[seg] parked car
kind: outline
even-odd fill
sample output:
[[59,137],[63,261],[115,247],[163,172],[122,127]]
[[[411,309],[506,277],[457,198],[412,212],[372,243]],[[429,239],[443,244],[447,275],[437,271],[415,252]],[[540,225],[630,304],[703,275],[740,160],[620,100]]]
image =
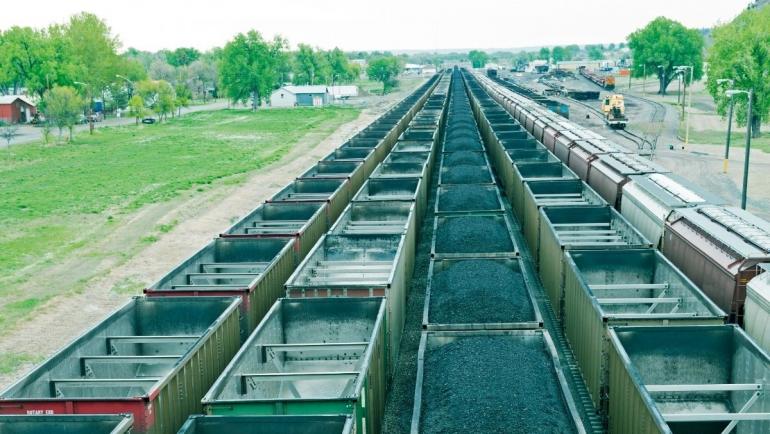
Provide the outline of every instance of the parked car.
[[144,117],[141,122],[144,124],[153,124],[156,122],[156,118],[152,117]]

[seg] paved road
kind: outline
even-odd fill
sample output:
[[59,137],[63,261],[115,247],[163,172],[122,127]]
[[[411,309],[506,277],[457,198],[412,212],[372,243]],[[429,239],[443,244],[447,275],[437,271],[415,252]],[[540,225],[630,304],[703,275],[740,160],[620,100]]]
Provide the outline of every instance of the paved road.
[[[42,140],[42,129],[29,125],[22,125],[19,130],[20,135],[11,142],[11,146]],[[222,109],[228,107],[228,102],[225,100],[218,100],[216,102],[192,106],[181,110],[182,115],[189,113]],[[103,121],[95,124],[95,128],[99,128],[107,126],[114,126],[135,123],[135,118],[131,117],[127,117],[117,118],[111,117]],[[89,126],[87,125],[79,125],[74,128],[76,133],[88,130]],[[7,146],[5,140],[0,143],[0,148]],[[58,130],[54,130],[54,134],[58,134]]]

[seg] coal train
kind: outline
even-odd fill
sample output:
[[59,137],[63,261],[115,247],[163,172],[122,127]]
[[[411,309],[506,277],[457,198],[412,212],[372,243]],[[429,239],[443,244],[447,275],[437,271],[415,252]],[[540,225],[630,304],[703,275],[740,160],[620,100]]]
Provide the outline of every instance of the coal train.
[[[386,395],[395,378],[405,374],[396,369],[406,322],[407,293],[418,254],[430,256],[410,432],[586,432],[606,425],[610,433],[727,432],[770,433],[770,396],[763,392],[770,374],[770,355],[742,330],[746,284],[770,262],[770,224],[696,188],[654,163],[625,152],[604,137],[575,125],[537,102],[482,74],[456,69],[436,76],[146,290],[0,394],[0,431],[151,433],[382,433]],[[565,335],[583,386],[568,382],[552,331]],[[416,245],[421,233],[430,237],[429,247]],[[504,412],[483,412],[504,402]],[[546,328],[544,316],[559,318]],[[434,225],[421,225],[426,214]]]

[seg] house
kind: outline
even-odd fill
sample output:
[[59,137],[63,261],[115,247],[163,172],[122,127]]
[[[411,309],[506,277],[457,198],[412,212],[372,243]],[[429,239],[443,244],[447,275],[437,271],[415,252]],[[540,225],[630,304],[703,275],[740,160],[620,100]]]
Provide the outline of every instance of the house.
[[423,70],[423,65],[418,64],[406,63],[404,66],[404,73],[408,75],[421,75]]
[[277,107],[314,106],[322,106],[328,103],[332,97],[328,86],[320,85],[306,85],[302,86],[290,85],[285,85],[272,92],[270,96],[270,107]]
[[21,95],[7,95],[3,96],[0,96],[0,120],[12,123],[26,123],[32,120],[36,113],[36,106],[27,96]]

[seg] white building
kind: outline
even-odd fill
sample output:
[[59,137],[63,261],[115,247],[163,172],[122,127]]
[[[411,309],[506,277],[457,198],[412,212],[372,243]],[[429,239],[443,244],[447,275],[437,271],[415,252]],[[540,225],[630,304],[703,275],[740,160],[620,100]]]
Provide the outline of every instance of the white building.
[[289,85],[285,85],[272,92],[270,96],[270,107],[322,106],[328,103],[332,97],[328,86],[320,85],[307,85],[301,86]]
[[352,98],[357,97],[359,93],[358,91],[358,87],[354,85],[341,85],[337,86],[328,86],[330,93],[334,100],[346,100]]

